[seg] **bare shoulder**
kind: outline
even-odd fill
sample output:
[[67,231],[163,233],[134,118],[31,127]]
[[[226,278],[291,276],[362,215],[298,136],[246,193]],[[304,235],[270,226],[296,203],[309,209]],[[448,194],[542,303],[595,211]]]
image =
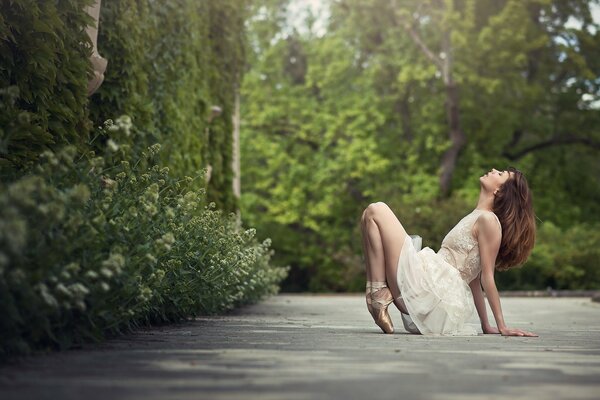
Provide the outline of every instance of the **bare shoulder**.
[[500,235],[501,237],[502,231],[501,226],[497,217],[494,213],[490,211],[486,211],[481,213],[478,217],[475,226],[475,232],[478,236],[481,233],[487,236],[495,236]]

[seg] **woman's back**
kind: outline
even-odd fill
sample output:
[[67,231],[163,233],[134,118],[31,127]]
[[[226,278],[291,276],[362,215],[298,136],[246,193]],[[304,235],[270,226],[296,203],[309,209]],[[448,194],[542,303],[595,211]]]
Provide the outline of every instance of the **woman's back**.
[[493,212],[479,209],[475,209],[459,221],[456,225],[445,237],[438,253],[443,259],[454,267],[459,271],[462,278],[467,283],[473,280],[479,274],[481,268],[478,243],[476,239],[473,235],[473,227],[478,217],[484,213],[491,213],[495,216]]

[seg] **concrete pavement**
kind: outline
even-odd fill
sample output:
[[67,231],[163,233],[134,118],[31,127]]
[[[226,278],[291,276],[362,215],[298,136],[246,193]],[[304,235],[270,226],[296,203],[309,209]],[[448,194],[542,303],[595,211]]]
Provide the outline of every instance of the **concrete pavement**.
[[306,295],[284,294],[222,316],[198,318],[192,322],[148,329],[97,345],[87,345],[82,349],[28,358],[17,364],[0,367],[0,399],[7,399],[313,399],[528,399],[600,399],[600,304],[591,302],[589,298],[503,298],[502,303],[507,324],[539,333],[540,338],[506,338],[495,334],[470,337],[437,337],[406,334],[402,328],[399,312],[394,308],[391,312],[396,328],[396,334],[385,336],[371,320],[362,295]]

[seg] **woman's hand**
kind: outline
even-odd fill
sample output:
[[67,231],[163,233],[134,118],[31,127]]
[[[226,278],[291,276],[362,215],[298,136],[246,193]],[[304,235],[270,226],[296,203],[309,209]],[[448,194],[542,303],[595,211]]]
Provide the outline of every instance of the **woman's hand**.
[[495,327],[489,326],[483,326],[482,329],[484,334],[499,334],[501,333],[499,329]]
[[499,330],[503,337],[504,336],[512,336],[533,337],[537,337],[540,336],[534,333],[525,331],[520,329],[512,328],[504,328]]

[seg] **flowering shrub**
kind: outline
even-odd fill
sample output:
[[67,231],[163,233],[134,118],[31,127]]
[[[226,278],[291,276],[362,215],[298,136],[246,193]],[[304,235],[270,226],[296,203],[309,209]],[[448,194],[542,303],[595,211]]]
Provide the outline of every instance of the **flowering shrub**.
[[196,315],[221,312],[277,292],[279,283],[287,273],[287,269],[270,265],[270,239],[260,243],[255,239],[255,229],[243,229],[237,214],[225,215],[214,207],[214,203],[206,204],[202,175],[176,181],[169,177],[168,168],[161,168],[154,160],[161,147],[158,143],[138,153],[131,148],[129,137],[134,130],[128,117],[121,117],[115,122],[107,121],[94,140],[104,139],[102,154],[91,151],[82,155],[69,145],[55,152],[45,151],[32,171],[10,183],[0,183],[0,327],[2,356],[25,353],[33,349],[53,347],[65,348],[82,341],[95,340],[145,324],[179,320]]

